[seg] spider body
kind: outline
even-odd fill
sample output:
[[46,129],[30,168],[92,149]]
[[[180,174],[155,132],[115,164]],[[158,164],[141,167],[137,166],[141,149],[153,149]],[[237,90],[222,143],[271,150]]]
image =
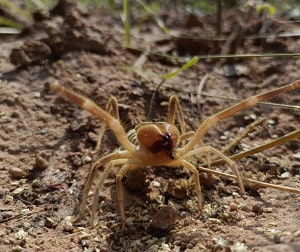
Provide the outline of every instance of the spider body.
[[176,148],[178,143],[179,137],[179,131],[176,126],[165,122],[160,123],[149,123],[140,125],[136,130],[137,137],[139,144],[138,148],[140,151],[141,156],[139,157],[145,161],[147,160],[150,161],[151,165],[165,165],[170,162],[174,160],[176,156]]
[[[99,149],[103,133],[107,126],[114,133],[120,144],[123,150],[118,150],[101,158],[95,162],[90,171],[87,182],[85,186],[79,212],[74,221],[79,220],[83,216],[88,197],[90,191],[97,171],[99,167],[104,166],[105,168],[101,177],[98,181],[95,187],[90,220],[90,225],[94,226],[94,220],[97,209],[99,192],[104,180],[109,173],[111,166],[121,166],[116,175],[116,186],[118,203],[121,216],[122,228],[124,228],[125,222],[125,216],[122,185],[122,179],[128,172],[144,166],[154,166],[183,167],[190,171],[193,180],[198,201],[198,206],[200,213],[202,210],[202,202],[201,189],[198,170],[210,170],[204,167],[195,167],[189,160],[191,156],[198,155],[205,155],[207,159],[207,166],[210,168],[211,159],[210,154],[214,155],[222,161],[230,166],[239,185],[241,194],[245,192],[242,180],[239,173],[237,165],[234,160],[212,147],[204,145],[201,139],[208,131],[212,127],[218,122],[226,118],[235,114],[239,111],[253,106],[259,102],[274,97],[281,93],[294,90],[300,88],[300,80],[294,82],[270,91],[250,97],[220,112],[209,117],[201,123],[195,131],[185,132],[185,125],[180,105],[176,96],[171,96],[169,103],[169,110],[166,122],[149,122],[141,123],[136,129],[137,144],[129,139],[119,120],[119,116],[117,102],[115,98],[111,98],[106,107],[106,111],[87,98],[55,82],[50,85],[52,90],[59,93],[71,101],[99,118],[103,123],[99,133],[99,139],[96,149]],[[180,126],[180,131],[175,125],[175,119],[176,115]],[[294,132],[293,138],[299,137],[300,131],[298,130]],[[300,190],[288,188],[288,190],[299,194]],[[188,139],[187,145],[182,143]],[[266,184],[259,183],[264,187]],[[218,173],[215,171],[211,170],[210,172]],[[226,174],[229,177],[233,175]]]

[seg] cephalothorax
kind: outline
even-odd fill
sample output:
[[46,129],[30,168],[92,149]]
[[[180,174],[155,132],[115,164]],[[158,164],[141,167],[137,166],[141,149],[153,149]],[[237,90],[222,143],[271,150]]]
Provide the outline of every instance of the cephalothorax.
[[[117,102],[115,98],[111,98],[108,103],[105,111],[87,98],[55,82],[50,85],[52,90],[59,93],[74,103],[96,116],[104,123],[100,130],[98,143],[96,149],[99,149],[101,138],[106,127],[110,128],[120,143],[122,150],[118,150],[99,159],[92,167],[85,187],[79,212],[74,221],[79,220],[83,215],[89,193],[96,173],[99,167],[104,166],[105,168],[101,178],[98,181],[95,188],[90,221],[90,225],[94,225],[94,219],[97,208],[97,203],[100,189],[106,176],[109,172],[111,166],[119,166],[121,167],[116,176],[117,197],[121,215],[122,227],[125,225],[125,217],[122,186],[122,179],[127,172],[145,166],[154,166],[183,167],[191,172],[198,201],[198,207],[200,212],[202,209],[202,200],[198,169],[206,170],[202,167],[195,167],[189,160],[191,156],[201,154],[207,156],[207,163],[210,167],[210,154],[212,154],[230,166],[239,185],[241,194],[245,192],[241,176],[240,176],[237,165],[233,160],[214,148],[203,144],[201,140],[211,127],[221,120],[233,115],[239,111],[253,106],[259,102],[276,96],[282,93],[300,88],[300,80],[294,82],[274,90],[253,96],[238,103],[220,112],[209,117],[200,124],[196,131],[185,132],[185,125],[180,105],[176,96],[171,97],[169,103],[169,110],[166,122],[145,122],[136,127],[136,132],[137,144],[129,138],[120,122],[119,117]],[[175,116],[180,124],[180,130],[175,125]],[[300,136],[300,129],[294,133],[293,138]],[[300,190],[287,188],[287,190],[300,193]]]

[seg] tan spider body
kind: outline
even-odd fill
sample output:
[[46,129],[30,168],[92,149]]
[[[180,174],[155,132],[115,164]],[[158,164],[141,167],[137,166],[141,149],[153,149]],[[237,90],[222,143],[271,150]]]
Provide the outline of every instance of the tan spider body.
[[[79,212],[74,221],[79,220],[83,215],[90,189],[96,173],[99,167],[105,166],[104,173],[97,183],[94,195],[90,220],[90,225],[93,226],[97,205],[99,191],[111,167],[117,165],[122,165],[116,176],[117,196],[121,215],[122,227],[125,225],[125,217],[122,186],[122,177],[129,171],[145,166],[153,166],[184,167],[192,173],[196,193],[198,200],[199,211],[202,211],[202,198],[198,170],[189,160],[191,156],[203,153],[207,158],[207,163],[210,169],[210,152],[216,156],[231,167],[239,184],[241,195],[245,192],[242,180],[239,174],[237,165],[233,160],[214,148],[203,144],[201,140],[208,130],[219,121],[236,113],[241,110],[246,109],[264,100],[269,99],[281,93],[300,88],[300,80],[276,89],[272,91],[253,96],[237,104],[207,118],[203,121],[195,132],[185,132],[185,125],[182,113],[177,97],[173,96],[170,98],[167,122],[160,122],[154,123],[150,122],[142,123],[135,128],[138,144],[136,145],[127,137],[126,133],[119,120],[117,102],[115,98],[111,98],[107,106],[106,111],[87,98],[55,82],[50,85],[52,90],[59,93],[74,103],[96,116],[104,123],[101,129],[98,143],[96,149],[99,149],[101,138],[106,126],[112,130],[124,150],[114,152],[99,159],[92,167],[83,193],[83,197]],[[175,125],[175,116],[177,115],[180,126],[180,131]],[[182,142],[189,139],[188,143],[180,148]],[[299,189],[293,192],[300,193]],[[198,167],[200,170],[206,168]]]

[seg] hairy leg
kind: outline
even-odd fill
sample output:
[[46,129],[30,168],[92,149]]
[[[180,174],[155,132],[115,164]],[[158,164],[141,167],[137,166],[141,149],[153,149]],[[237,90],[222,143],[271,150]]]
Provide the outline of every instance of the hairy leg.
[[282,93],[294,90],[300,88],[300,80],[297,81],[267,92],[252,96],[228,108],[213,115],[209,117],[203,121],[195,132],[194,136],[190,140],[186,145],[178,150],[178,154],[181,156],[191,151],[194,147],[199,141],[209,130],[211,128],[218,122],[222,120],[235,114],[240,111],[251,107],[262,101],[270,99]]
[[183,160],[180,160],[181,165],[187,169],[192,173],[194,182],[195,184],[195,189],[198,201],[198,207],[200,212],[202,212],[203,207],[202,204],[202,198],[200,182],[199,178],[199,174],[195,166],[188,162],[188,161],[181,159]]
[[92,167],[87,180],[83,193],[82,199],[78,213],[73,220],[73,222],[76,222],[82,218],[87,201],[88,195],[92,185],[94,178],[99,167],[100,167],[114,160],[127,158],[131,155],[126,151],[122,151],[124,152],[118,152],[107,155],[103,157],[96,161]]
[[[108,102],[106,106],[105,110],[109,113],[116,119],[119,121],[119,113],[117,100],[115,97],[111,97]],[[103,123],[102,124],[99,131],[97,142],[94,152],[97,153],[100,149],[102,138],[106,129],[107,125],[108,124]]]
[[116,180],[117,198],[119,207],[121,218],[121,229],[124,230],[125,226],[125,220],[126,220],[124,208],[124,203],[122,183],[122,179],[128,171],[134,170],[138,168],[137,167],[136,165],[126,164],[120,169],[116,176]]
[[175,118],[177,113],[177,119],[179,123],[180,127],[181,134],[184,134],[185,132],[186,126],[182,111],[182,109],[177,96],[171,96],[169,100],[169,106],[168,111],[167,122],[172,124],[175,125]]
[[241,177],[238,170],[237,164],[232,160],[221,152],[210,146],[204,146],[197,149],[191,151],[184,155],[182,158],[187,158],[190,156],[195,155],[201,153],[205,153],[209,152],[212,153],[217,156],[223,160],[232,168],[233,172],[236,176],[240,189],[240,193],[243,194],[245,193],[244,187],[242,182]]

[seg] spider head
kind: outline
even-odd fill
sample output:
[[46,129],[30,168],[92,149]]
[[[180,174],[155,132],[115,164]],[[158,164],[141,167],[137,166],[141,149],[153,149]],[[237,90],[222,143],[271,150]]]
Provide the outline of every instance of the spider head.
[[137,127],[136,131],[137,133],[137,138],[141,148],[146,150],[152,153],[160,156],[165,155],[169,159],[173,160],[175,157],[175,149],[177,145],[179,134],[177,127],[171,124],[163,122],[164,123],[144,123]]

